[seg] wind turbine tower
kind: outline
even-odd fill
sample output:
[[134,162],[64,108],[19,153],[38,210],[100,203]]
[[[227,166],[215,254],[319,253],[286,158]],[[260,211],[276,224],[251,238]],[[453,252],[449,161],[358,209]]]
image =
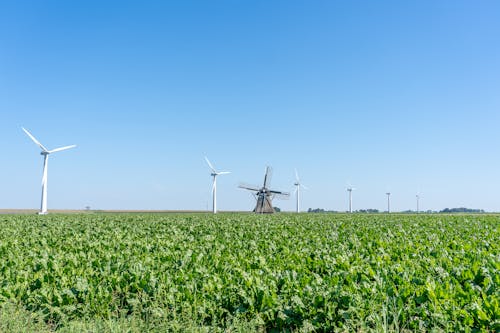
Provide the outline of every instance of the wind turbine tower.
[[416,211],[418,215],[419,212],[419,203],[420,197],[417,193],[416,198]]
[[41,208],[39,214],[43,215],[47,214],[47,195],[48,173],[48,158],[50,154],[61,151],[76,147],[76,145],[72,145],[58,148],[51,150],[49,150],[40,143],[30,132],[23,128],[21,129],[31,138],[33,142],[41,148],[41,155],[44,156],[44,161],[42,181],[42,189],[41,204]]
[[347,190],[349,193],[349,213],[352,213],[352,191],[356,189],[351,186],[350,185],[347,189]]
[[205,159],[212,172],[211,171],[211,175],[213,178],[212,190],[213,206],[213,214],[216,214],[217,212],[217,176],[219,175],[228,174],[231,172],[227,171],[222,171],[220,172],[216,171],[216,170],[206,156]]
[[300,211],[300,191],[301,187],[307,190],[308,188],[301,183],[299,177],[297,170],[295,168],[295,172],[296,180],[294,184],[294,186],[296,186],[295,192],[296,196],[296,213],[299,213]]
[[386,193],[387,197],[387,212],[390,213],[390,197],[391,193],[389,192]]

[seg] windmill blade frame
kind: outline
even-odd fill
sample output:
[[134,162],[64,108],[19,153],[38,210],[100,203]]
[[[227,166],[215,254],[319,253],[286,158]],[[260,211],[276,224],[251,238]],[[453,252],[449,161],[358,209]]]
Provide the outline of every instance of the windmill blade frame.
[[273,171],[271,167],[267,165],[264,180],[263,188],[268,188],[271,182],[272,178]]
[[244,189],[252,191],[259,192],[261,189],[261,187],[248,184],[242,183],[237,187]]
[[273,198],[281,199],[285,200],[290,198],[290,194],[291,193],[287,192],[272,190],[267,191],[273,196]]
[[277,194],[288,195],[289,197],[290,193],[288,192],[286,192],[274,190],[270,190],[268,192],[273,194]]
[[275,199],[288,200],[290,197],[289,193],[272,193],[273,200],[275,197]]

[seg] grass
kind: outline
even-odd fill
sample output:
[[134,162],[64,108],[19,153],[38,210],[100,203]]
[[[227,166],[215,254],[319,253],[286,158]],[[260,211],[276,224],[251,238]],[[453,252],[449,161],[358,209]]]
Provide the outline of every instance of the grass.
[[222,328],[217,325],[214,326],[197,324],[197,320],[192,321],[192,318],[182,318],[167,321],[157,320],[147,321],[138,316],[129,316],[120,318],[106,319],[101,318],[81,320],[73,320],[57,325],[45,322],[43,315],[27,311],[22,305],[11,302],[6,302],[0,305],[0,332],[5,333],[51,333],[55,332],[64,333],[94,332],[127,333],[158,332],[158,333],[169,332],[195,332],[200,333],[223,332],[243,333],[246,332],[264,332],[263,324],[256,321],[250,321],[234,319],[228,322],[226,327]]

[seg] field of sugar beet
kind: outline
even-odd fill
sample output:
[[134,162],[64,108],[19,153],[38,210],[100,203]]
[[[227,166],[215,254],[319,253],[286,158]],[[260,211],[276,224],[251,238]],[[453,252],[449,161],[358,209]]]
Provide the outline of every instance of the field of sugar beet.
[[280,214],[269,215],[233,214],[88,214],[0,215],[0,332],[44,332],[103,331],[117,332],[170,331],[221,332],[287,331],[292,332],[389,332],[464,331],[493,332],[500,330],[500,215],[312,214]]

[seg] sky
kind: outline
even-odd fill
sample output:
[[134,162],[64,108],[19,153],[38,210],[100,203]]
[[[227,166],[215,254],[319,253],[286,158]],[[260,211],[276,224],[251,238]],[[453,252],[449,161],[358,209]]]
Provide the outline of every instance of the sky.
[[228,1],[0,1],[0,144],[2,152],[0,171],[0,208],[40,208],[42,161],[38,148],[20,128],[25,127],[49,149],[76,143],[77,148],[50,155],[48,175],[48,209],[136,209],[203,210],[211,207],[211,177],[203,156],[207,156],[218,170],[233,172],[218,178],[218,208],[222,210],[252,210],[256,201],[250,192],[238,188],[239,183],[262,184],[266,165],[273,166],[272,189],[292,192],[290,199],[273,202],[283,210],[295,210],[294,188],[295,168],[308,189],[302,192],[301,209],[316,208],[344,211],[348,208],[347,186],[354,185],[353,209],[386,209],[386,192],[391,192],[392,211],[416,210],[416,194],[420,195],[420,210],[466,207],[500,212],[500,153],[500,2],[494,0],[352,1]]

